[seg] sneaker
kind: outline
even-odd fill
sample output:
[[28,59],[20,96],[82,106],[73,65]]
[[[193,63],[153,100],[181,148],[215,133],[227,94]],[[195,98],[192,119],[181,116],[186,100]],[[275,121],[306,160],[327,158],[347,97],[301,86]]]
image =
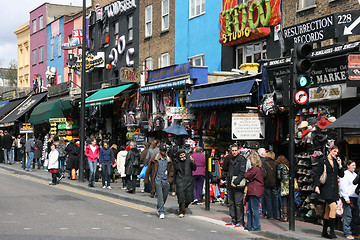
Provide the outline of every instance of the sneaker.
[[102,188],[105,189],[106,187],[104,184]]
[[242,227],[242,225],[241,224],[237,224],[233,227],[239,228],[237,227]]
[[111,186],[107,186],[107,189],[111,190],[112,189]]
[[155,193],[153,192],[150,194],[150,198],[154,198],[155,197]]
[[58,181],[60,181],[64,178],[64,174],[60,174],[62,175],[60,176]]
[[159,215],[159,217],[160,219],[164,219],[165,217],[165,215],[163,213]]
[[354,236],[350,235],[345,238],[347,239],[355,239]]
[[227,223],[226,222],[225,226],[231,226],[235,225],[231,222]]
[[183,218],[184,216],[184,214],[179,214],[179,218]]

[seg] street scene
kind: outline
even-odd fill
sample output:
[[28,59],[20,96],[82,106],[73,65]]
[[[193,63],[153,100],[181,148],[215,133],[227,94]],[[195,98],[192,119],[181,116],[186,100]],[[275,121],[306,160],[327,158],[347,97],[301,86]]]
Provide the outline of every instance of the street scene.
[[14,2],[5,2],[0,24],[0,164],[0,239],[199,239],[360,239],[360,2],[356,0],[127,0],[17,0],[16,5],[21,7],[14,12]]

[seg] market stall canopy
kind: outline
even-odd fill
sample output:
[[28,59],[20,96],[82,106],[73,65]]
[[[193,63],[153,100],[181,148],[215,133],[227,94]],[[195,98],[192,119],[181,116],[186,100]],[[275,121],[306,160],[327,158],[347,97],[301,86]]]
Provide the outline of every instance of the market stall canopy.
[[109,104],[112,104],[114,101],[115,97],[133,85],[135,85],[132,83],[130,84],[122,85],[117,87],[109,88],[102,89],[98,91],[89,97],[85,99],[85,105],[86,107],[93,106]]
[[[4,117],[0,122],[0,126],[9,125],[13,125],[14,122],[38,104],[41,100],[45,98],[47,94],[47,92],[42,92],[44,93],[35,94],[28,97],[24,100],[22,100],[16,105],[14,107],[11,112]],[[10,101],[9,104],[11,103]]]
[[5,106],[5,105],[9,103],[9,100],[4,100],[6,101],[1,101],[0,104],[0,109]]
[[328,126],[325,128],[353,128],[360,129],[360,104],[358,104],[358,105],[350,110]]
[[170,134],[179,135],[177,136],[184,135],[188,135],[188,133],[185,127],[184,127],[177,125],[173,125],[168,127],[164,129],[163,130],[163,131],[168,133]]
[[30,116],[29,122],[34,124],[34,125],[43,123],[48,122],[50,118],[67,118],[70,112],[72,107],[70,101],[68,100],[54,99],[56,100],[52,100],[41,103],[37,106],[35,107]]
[[250,80],[232,83],[226,84],[195,89],[190,95],[187,100],[188,107],[207,107],[211,106],[231,104],[242,103],[247,102],[248,104],[251,100],[251,90],[254,84],[255,79]]

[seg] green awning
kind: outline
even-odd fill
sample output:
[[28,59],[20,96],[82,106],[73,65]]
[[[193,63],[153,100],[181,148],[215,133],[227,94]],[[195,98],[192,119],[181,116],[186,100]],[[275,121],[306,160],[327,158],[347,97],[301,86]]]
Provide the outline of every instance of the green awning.
[[61,99],[54,99],[56,100],[52,100],[45,102],[41,103],[36,107],[35,107],[30,116],[29,122],[35,124],[39,124],[43,123],[48,122],[50,118],[67,118],[70,112],[72,107],[70,101],[71,100],[66,100],[62,101]]
[[109,88],[102,89],[98,91],[89,97],[85,99],[85,107],[94,106],[100,105],[111,104],[114,102],[115,96],[116,96],[133,85],[133,83],[129,84],[123,85],[117,87]]

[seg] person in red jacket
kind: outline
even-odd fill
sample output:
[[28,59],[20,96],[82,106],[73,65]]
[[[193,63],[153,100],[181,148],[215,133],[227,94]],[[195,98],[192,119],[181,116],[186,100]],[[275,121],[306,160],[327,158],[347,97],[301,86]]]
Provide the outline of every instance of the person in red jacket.
[[260,231],[261,229],[259,203],[260,198],[264,196],[265,187],[264,186],[264,171],[262,167],[262,163],[258,154],[253,150],[249,157],[251,164],[251,168],[245,173],[244,177],[248,180],[247,189],[247,195],[246,199],[248,200],[248,209],[247,224],[246,229],[250,231]]
[[91,142],[91,144],[87,145],[85,151],[84,155],[87,156],[90,173],[89,174],[89,187],[94,187],[95,179],[95,175],[97,167],[97,162],[100,152],[99,147],[97,144],[96,139],[92,139]]

